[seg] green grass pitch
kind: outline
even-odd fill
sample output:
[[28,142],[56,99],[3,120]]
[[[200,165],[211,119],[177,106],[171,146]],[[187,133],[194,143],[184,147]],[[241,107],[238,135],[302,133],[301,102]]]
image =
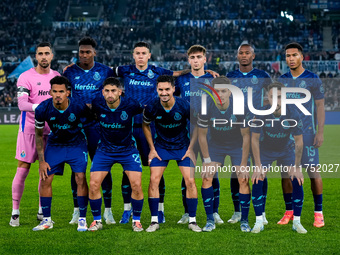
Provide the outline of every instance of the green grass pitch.
[[[132,231],[131,224],[123,225],[104,225],[102,231],[94,232],[76,232],[76,226],[68,224],[73,210],[73,205],[70,184],[70,168],[66,167],[64,176],[54,178],[53,186],[52,219],[56,222],[53,229],[33,233],[32,228],[38,224],[36,217],[38,206],[38,163],[33,164],[29,175],[26,180],[26,185],[20,208],[20,227],[14,228],[8,225],[11,215],[11,184],[16,171],[17,161],[14,159],[18,126],[2,125],[0,129],[0,254],[137,254],[141,253],[160,254],[339,254],[339,225],[340,179],[337,178],[340,174],[332,174],[323,179],[324,191],[324,211],[326,227],[319,229],[313,228],[313,198],[310,189],[310,181],[306,177],[304,186],[305,200],[301,220],[303,225],[309,232],[305,235],[297,234],[291,230],[292,225],[280,226],[276,224],[284,212],[284,205],[279,178],[268,179],[268,194],[266,210],[269,225],[265,226],[265,230],[258,234],[242,233],[239,228],[239,224],[225,224],[217,226],[216,230],[210,233],[195,233],[188,230],[186,225],[176,225],[183,212],[180,187],[181,175],[176,165],[172,162],[164,173],[166,185],[165,210],[166,223],[161,225],[161,229],[154,233],[141,232],[137,233]],[[325,141],[320,151],[320,162],[324,164],[340,164],[340,126],[325,126]],[[117,223],[123,211],[123,204],[120,188],[122,173],[122,168],[117,165],[112,169],[113,179],[113,194],[112,209]],[[226,221],[234,213],[230,194],[229,179],[220,179],[221,186],[220,215]],[[148,179],[150,175],[148,168],[143,168],[143,188],[145,199],[142,217],[142,223],[145,229],[150,224],[150,214],[147,201],[147,195]],[[197,217],[198,224],[203,228],[206,218],[200,192],[201,180],[197,179],[199,202]],[[249,217],[250,224],[252,227],[256,219],[251,205]],[[91,223],[93,218],[88,207],[87,223]]]

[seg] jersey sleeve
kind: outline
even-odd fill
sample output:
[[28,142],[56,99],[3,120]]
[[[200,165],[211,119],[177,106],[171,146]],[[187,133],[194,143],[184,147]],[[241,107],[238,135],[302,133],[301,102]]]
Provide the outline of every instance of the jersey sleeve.
[[203,128],[208,128],[209,124],[209,117],[206,115],[202,115],[198,114],[197,117],[197,123],[198,127]]
[[44,102],[43,101],[35,110],[35,128],[42,129],[44,128],[45,124],[45,120],[44,115],[45,109],[46,107]]
[[143,113],[143,122],[147,124],[149,124],[153,121],[155,120],[155,116],[156,112],[153,108],[152,105],[147,105],[144,110]]
[[144,108],[137,100],[132,100],[133,104],[133,115],[135,115],[139,114],[143,112]]
[[125,77],[128,67],[129,66],[120,66],[116,67],[113,73],[114,73],[114,77],[118,77],[123,78]]
[[179,77],[177,77],[175,81],[175,91],[174,95],[176,96],[180,96],[181,94],[181,87],[182,83],[181,82],[181,78]]
[[313,84],[312,89],[311,87],[311,92],[315,100],[319,100],[324,98],[324,87],[323,87],[321,79],[319,77],[315,77],[312,82]]
[[160,75],[166,75],[173,76],[173,71],[159,67],[157,67],[158,71],[159,71]]
[[31,86],[27,79],[25,75],[20,75],[17,82],[17,90],[18,106],[21,112],[22,111],[33,111],[33,104],[29,102],[29,98],[31,90]]

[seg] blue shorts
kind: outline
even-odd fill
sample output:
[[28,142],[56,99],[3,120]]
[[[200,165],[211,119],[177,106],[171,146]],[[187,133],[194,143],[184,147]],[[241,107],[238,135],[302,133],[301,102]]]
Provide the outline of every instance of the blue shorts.
[[90,157],[92,161],[98,146],[98,143],[100,139],[99,129],[99,125],[98,123],[94,123],[94,124],[86,126],[84,129],[87,140],[87,144],[88,152],[90,156]]
[[232,167],[233,166],[237,166],[241,165],[242,159],[242,149],[241,147],[235,148],[230,148],[232,147],[213,145],[209,145],[209,153],[211,160],[211,161],[221,163],[222,167],[224,165],[225,157],[230,155]]
[[137,149],[133,146],[132,149],[127,151],[115,152],[110,153],[102,151],[103,150],[97,150],[91,165],[91,172],[101,171],[110,172],[112,167],[115,163],[117,163],[121,164],[125,172],[126,171],[131,171],[142,172],[141,162],[140,160],[140,156]]
[[[148,156],[150,151],[148,143],[146,139],[143,131],[141,125],[135,124],[133,128],[133,137],[134,137],[136,142],[137,148],[141,157],[143,167],[144,166],[148,166]],[[155,129],[153,124],[150,124],[151,131],[153,138],[155,135]]]
[[152,159],[151,164],[150,162],[150,167],[164,167],[168,166],[169,160],[176,160],[178,165],[179,166],[190,167],[194,167],[194,165],[192,161],[189,157],[186,157],[183,161],[182,158],[185,154],[187,150],[187,148],[178,149],[172,150],[163,148],[156,145],[155,144],[155,148],[158,154],[162,160],[161,161],[157,158]]
[[85,142],[76,146],[70,147],[55,146],[47,145],[45,152],[45,160],[50,166],[52,171],[48,171],[48,176],[53,174],[58,175],[63,175],[65,163],[69,164],[73,172],[78,173],[80,172],[85,173],[87,167],[88,155],[86,143]]
[[313,144],[315,135],[311,134],[303,134],[303,152],[302,156],[301,163],[303,167],[307,167],[311,165],[311,164],[315,165],[319,164],[319,153],[318,148],[314,148]]
[[267,166],[271,165],[274,161],[277,161],[277,166],[294,166],[295,164],[295,151],[292,147],[292,149],[286,149],[282,151],[276,151],[270,150],[260,149],[260,157],[262,166]]

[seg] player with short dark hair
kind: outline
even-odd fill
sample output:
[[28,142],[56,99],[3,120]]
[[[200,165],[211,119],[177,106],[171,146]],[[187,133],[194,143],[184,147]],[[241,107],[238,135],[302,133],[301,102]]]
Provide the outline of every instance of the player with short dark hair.
[[[159,98],[148,104],[144,111],[143,120],[143,129],[150,148],[149,158],[150,170],[151,174],[149,188],[149,205],[151,213],[151,225],[145,230],[148,232],[153,232],[159,229],[158,209],[159,197],[159,183],[164,171],[170,160],[176,160],[180,170],[185,180],[187,191],[187,202],[189,214],[189,229],[196,232],[201,232],[201,228],[196,224],[197,196],[197,191],[194,177],[191,176],[192,166],[192,162],[189,156],[191,147],[187,126],[190,119],[190,104],[184,99],[172,96],[175,91],[173,76],[163,75],[158,77],[157,82],[157,90]],[[152,120],[155,123],[156,137],[154,142],[150,127]]]
[[[312,97],[307,103],[302,104],[312,115],[302,115],[303,129],[303,140],[304,148],[301,163],[302,165],[307,171],[311,181],[311,188],[314,199],[314,226],[319,228],[324,226],[324,219],[322,209],[323,195],[322,197],[323,187],[322,179],[319,172],[317,170],[317,166],[319,163],[319,153],[318,148],[322,146],[324,138],[323,136],[325,119],[324,96],[324,89],[321,81],[317,75],[304,68],[302,64],[303,60],[303,49],[301,45],[295,42],[286,45],[285,49],[286,57],[286,62],[290,70],[286,73],[279,77],[278,82],[279,81],[288,87],[298,87],[306,89],[310,91]],[[283,177],[282,181],[282,185],[286,207],[286,211],[285,214],[278,224],[288,224],[289,220],[293,220],[292,199],[292,186],[290,180]],[[300,93],[288,93],[287,98],[302,98],[305,96]]]
[[[17,140],[16,153],[15,157],[18,161],[18,167],[12,183],[12,216],[9,224],[14,227],[19,226],[19,214],[20,216],[19,208],[25,185],[25,180],[29,172],[31,164],[35,162],[38,158],[35,142],[34,116],[34,112],[36,108],[41,102],[50,97],[49,93],[50,87],[49,80],[56,76],[61,74],[51,69],[51,62],[53,58],[53,54],[51,44],[48,42],[42,42],[37,45],[36,50],[36,58],[38,65],[21,74],[17,82],[17,88],[18,106],[21,112],[19,123],[19,128]],[[43,130],[43,137],[46,142],[50,129],[46,124]],[[39,200],[39,210],[37,216],[37,220],[42,220],[42,211]]]
[[[294,218],[293,223],[293,230],[299,233],[307,233],[300,221],[300,219],[304,198],[302,185],[303,183],[303,176],[301,170],[301,159],[303,148],[303,142],[302,131],[303,125],[299,113],[296,108],[288,107],[286,115],[282,115],[281,110],[281,89],[285,86],[281,83],[275,82],[268,87],[268,96],[269,104],[265,106],[262,110],[268,110],[272,108],[275,94],[273,91],[277,90],[277,104],[274,113],[267,115],[256,115],[251,126],[252,134],[252,150],[255,161],[256,168],[252,177],[253,186],[252,195],[252,199],[256,217],[256,222],[254,227],[251,232],[258,233],[264,229],[262,213],[265,201],[263,199],[263,181],[266,175],[265,169],[269,169],[273,162],[276,161],[276,165],[281,167],[281,174],[282,178],[290,178],[293,186],[293,198],[292,202]],[[290,138],[294,136],[294,141]]]
[[90,199],[91,210],[94,216],[94,220],[89,229],[90,232],[102,229],[101,216],[101,207],[102,201],[100,191],[100,185],[107,173],[110,172],[113,164],[117,163],[121,164],[129,179],[132,189],[131,201],[133,210],[133,230],[137,232],[144,231],[140,222],[140,217],[143,205],[143,193],[141,183],[142,170],[139,153],[136,147],[135,141],[132,135],[133,123],[134,116],[141,113],[143,109],[141,105],[136,100],[122,96],[122,87],[118,79],[111,77],[104,80],[102,94],[98,96],[92,101],[92,111],[96,114],[100,128],[100,142],[96,151],[91,168],[90,191],[89,195]]
[[[254,108],[258,109],[265,104],[265,95],[266,87],[271,83],[271,79],[268,73],[253,67],[253,62],[256,56],[254,46],[249,43],[245,41],[239,47],[237,51],[237,59],[239,63],[239,69],[234,71],[229,72],[226,76],[231,80],[232,84],[236,86],[242,90],[244,94],[244,97],[247,101],[248,93],[248,88],[253,88],[253,96],[252,94]],[[234,206],[234,213],[228,221],[230,223],[236,223],[241,220],[241,216],[239,198],[239,186],[238,181],[234,173],[231,178],[230,183],[232,198]],[[266,199],[268,183],[265,178],[263,188],[264,190],[263,194],[264,200]],[[264,224],[269,224],[265,216],[265,210],[263,210],[263,214]]]
[[[81,100],[90,105],[92,101],[96,96],[100,95],[103,87],[103,83],[106,78],[114,76],[114,74],[111,68],[95,61],[97,43],[92,37],[84,37],[79,42],[79,63],[68,67],[64,73],[65,76],[70,80],[71,86],[71,96]],[[105,206],[104,219],[107,224],[115,224],[115,221],[113,217],[111,208],[112,194],[112,180],[111,173],[109,172],[102,183],[103,197]],[[100,136],[98,132],[99,125],[94,120],[92,123],[88,123],[84,128],[87,139],[88,146],[88,150],[91,160],[93,159],[97,148]],[[77,224],[79,216],[79,210],[77,200],[77,188],[74,173],[72,173],[71,179],[71,183],[74,205],[74,212],[70,224]]]
[[[36,144],[39,161],[39,174],[41,179],[40,192],[40,197],[43,214],[43,219],[37,227],[33,228],[34,231],[38,231],[53,228],[53,222],[51,218],[52,188],[52,182],[55,175],[63,175],[64,167],[65,163],[69,164],[76,177],[77,185],[77,190],[80,213],[77,231],[87,231],[86,215],[88,200],[88,187],[86,182],[87,152],[86,138],[83,129],[83,120],[90,117],[90,111],[84,102],[68,97],[70,95],[68,78],[62,76],[58,76],[50,80],[51,88],[50,93],[52,98],[46,100],[39,105],[35,111],[35,122]],[[45,152],[44,150],[43,129],[46,121],[51,130],[47,143]]]
[[[241,205],[241,232],[250,232],[248,217],[250,202],[249,171],[246,171],[249,156],[250,142],[250,132],[246,122],[250,116],[247,108],[244,115],[233,115],[233,100],[230,90],[225,86],[231,83],[229,79],[225,77],[217,77],[212,80],[212,85],[215,91],[214,96],[215,100],[209,100],[207,104],[207,114],[199,114],[198,119],[198,132],[199,142],[203,158],[203,167],[206,169],[216,170],[218,166],[224,166],[225,157],[229,155],[239,183],[239,198]],[[202,194],[204,205],[207,215],[207,223],[203,230],[209,232],[216,228],[213,216],[213,192],[212,181],[216,171],[209,171],[203,174]],[[214,119],[221,119],[229,121],[225,124],[215,124]],[[208,129],[210,134],[207,139]]]
[[[205,92],[201,89],[203,88],[209,91],[211,90],[202,84],[210,85],[211,79],[214,77],[203,69],[206,62],[206,49],[201,45],[192,45],[187,52],[188,57],[188,61],[191,67],[191,72],[180,76],[176,78],[175,84],[176,88],[176,93],[180,94],[182,98],[186,99],[190,104],[191,106],[196,112],[199,111],[201,102],[201,94]],[[217,175],[213,179],[214,199],[213,214],[215,223],[220,224],[224,223],[219,214],[218,213],[220,190],[219,180]],[[181,218],[177,223],[180,224],[184,224],[189,222],[189,218],[188,209],[186,203],[186,190],[184,178],[182,178],[181,188],[182,192],[182,198],[184,209],[184,213]],[[197,137],[197,128],[195,129],[197,121],[195,117],[190,123],[188,127],[190,131],[192,138]],[[198,142],[196,142],[193,149],[196,157],[198,156],[199,146]]]

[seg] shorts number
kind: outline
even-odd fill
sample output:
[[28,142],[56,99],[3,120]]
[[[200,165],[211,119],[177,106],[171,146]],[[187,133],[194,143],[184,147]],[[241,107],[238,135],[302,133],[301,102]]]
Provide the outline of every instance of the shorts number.
[[140,162],[140,158],[139,154],[133,154],[132,156],[135,162],[140,163],[141,161]]
[[314,146],[305,146],[306,148],[308,157],[312,157],[315,156],[315,150]]

